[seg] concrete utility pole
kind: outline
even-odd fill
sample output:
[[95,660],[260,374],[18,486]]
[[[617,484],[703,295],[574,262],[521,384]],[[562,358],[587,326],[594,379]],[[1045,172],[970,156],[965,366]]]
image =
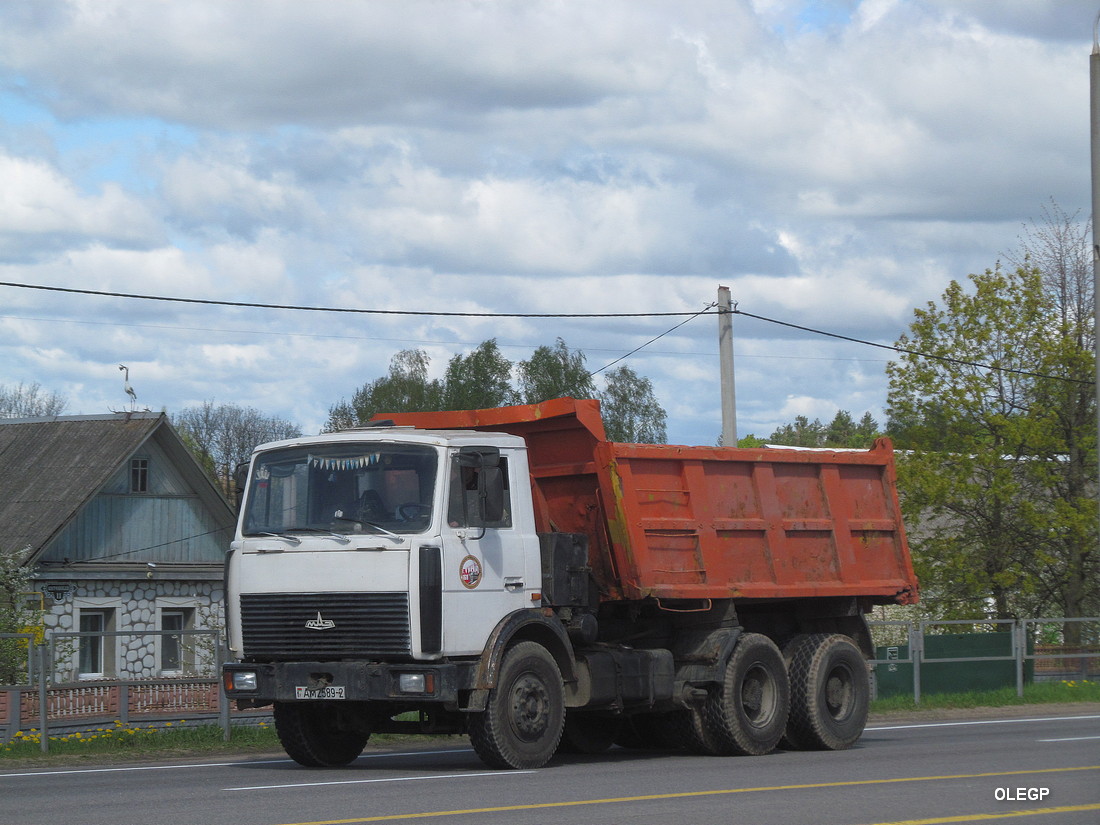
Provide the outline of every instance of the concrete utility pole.
[[722,445],[728,447],[737,447],[736,416],[736,403],[732,319],[733,312],[729,287],[718,286],[718,313],[719,334],[722,416]]
[[1094,287],[1094,343],[1096,350],[1096,380],[1098,437],[1100,437],[1100,240],[1098,240],[1098,222],[1100,222],[1100,33],[1100,13],[1098,13],[1094,26],[1094,42],[1090,60],[1091,188],[1091,211],[1093,243]]

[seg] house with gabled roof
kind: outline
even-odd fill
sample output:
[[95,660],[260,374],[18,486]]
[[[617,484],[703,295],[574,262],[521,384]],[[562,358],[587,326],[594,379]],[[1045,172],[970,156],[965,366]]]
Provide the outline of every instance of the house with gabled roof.
[[0,420],[0,548],[22,555],[22,563],[34,569],[34,596],[43,609],[46,636],[70,633],[101,634],[69,637],[55,649],[55,674],[59,679],[148,678],[191,673],[211,666],[212,639],[201,645],[189,644],[189,631],[220,628],[223,593],[223,562],[236,519],[232,508],[162,413],[135,413]]

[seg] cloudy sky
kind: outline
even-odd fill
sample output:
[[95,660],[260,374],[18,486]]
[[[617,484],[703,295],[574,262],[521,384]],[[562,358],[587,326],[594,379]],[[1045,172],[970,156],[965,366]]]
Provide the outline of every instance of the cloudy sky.
[[[916,307],[939,297],[949,282],[995,265],[1048,204],[1089,217],[1088,62],[1097,3],[1080,0],[468,0],[291,0],[8,0],[0,5],[0,282],[236,302],[409,311],[533,314],[698,312],[714,302],[722,284],[746,313],[890,345],[906,330]],[[173,411],[208,400],[250,406],[318,431],[331,405],[384,372],[396,350],[423,348],[440,374],[449,358],[492,336],[514,362],[560,336],[597,370],[685,320],[669,316],[588,319],[312,313],[157,302],[0,286],[0,385],[38,383],[69,398],[69,413],[95,414],[128,408],[118,364],[127,364],[140,407]],[[884,420],[886,352],[739,316],[735,320],[738,433],[764,435],[800,414],[828,421],[839,408]],[[675,443],[713,444],[721,430],[716,316],[693,319],[624,362],[652,380]]]

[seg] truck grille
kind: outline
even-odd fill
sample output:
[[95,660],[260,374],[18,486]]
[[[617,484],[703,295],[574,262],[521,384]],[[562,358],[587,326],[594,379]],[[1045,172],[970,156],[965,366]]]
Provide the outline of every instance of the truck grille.
[[249,659],[285,660],[357,658],[372,655],[408,655],[411,651],[408,593],[292,593],[288,594],[241,594],[241,610],[244,650]]

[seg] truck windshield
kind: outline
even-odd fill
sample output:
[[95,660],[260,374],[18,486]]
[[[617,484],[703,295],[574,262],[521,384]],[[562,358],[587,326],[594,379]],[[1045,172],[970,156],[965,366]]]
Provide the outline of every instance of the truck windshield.
[[420,533],[430,525],[437,466],[437,452],[428,446],[402,444],[333,444],[275,450],[258,456],[253,467],[244,507],[243,535],[282,534],[297,531],[347,534],[364,533]]

